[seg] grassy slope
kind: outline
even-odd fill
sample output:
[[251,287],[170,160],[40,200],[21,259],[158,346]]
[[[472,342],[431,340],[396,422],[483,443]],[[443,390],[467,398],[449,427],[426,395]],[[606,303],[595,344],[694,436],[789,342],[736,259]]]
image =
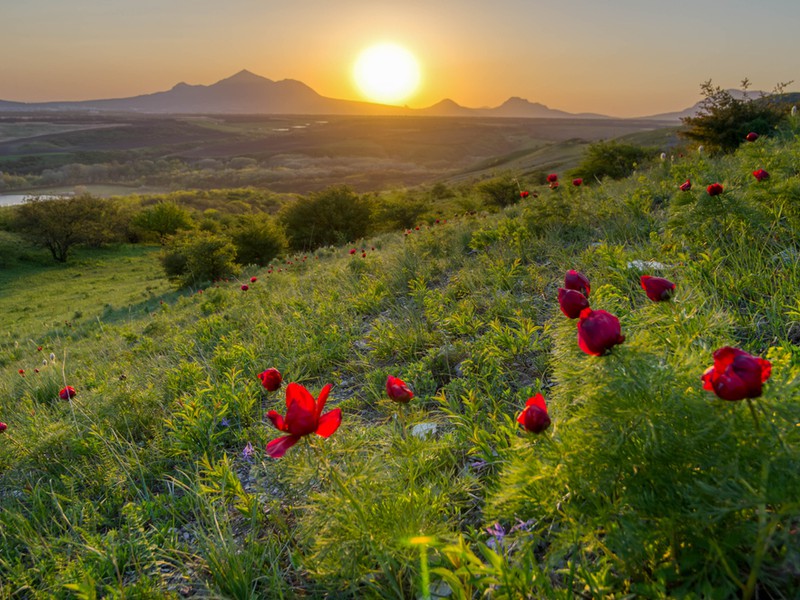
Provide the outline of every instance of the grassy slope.
[[[24,286],[5,273],[0,303],[32,310],[5,314],[0,361],[0,419],[8,423],[0,451],[0,597],[147,596],[220,594],[225,597],[413,597],[430,576],[432,590],[464,598],[493,590],[494,597],[748,596],[797,597],[799,572],[800,410],[798,334],[800,269],[795,235],[800,222],[800,142],[787,136],[749,145],[734,156],[715,160],[696,154],[622,182],[550,192],[498,214],[454,219],[406,236],[391,234],[364,242],[367,258],[336,247],[240,276],[260,278],[246,293],[233,281],[197,293],[166,295],[166,284],[151,278],[155,255],[145,248],[103,255],[60,269],[32,269]],[[342,407],[344,424],[332,437],[299,444],[278,461],[263,455],[264,444],[278,435],[262,418],[267,409],[285,409],[281,392],[265,394],[255,376],[272,365],[316,394],[326,382],[334,385],[328,407]],[[554,298],[568,268],[578,268],[592,280],[591,306],[618,314],[627,341],[606,358],[587,357],[576,348],[574,323],[562,317]],[[699,385],[714,349],[729,343],[771,359],[775,368],[762,398],[748,404],[717,401]],[[678,287],[673,303],[653,305],[638,287],[636,260],[659,260]],[[522,434],[514,420],[527,399],[540,390],[548,399],[553,425],[539,438]],[[390,404],[382,390],[387,374],[399,375],[417,395],[405,409]],[[79,390],[72,404],[56,399],[64,380]],[[409,433],[419,423],[437,424],[435,435],[424,439]],[[726,194],[710,199],[703,187],[714,180],[725,184]],[[762,166],[773,176],[758,184],[749,173]],[[693,192],[676,191],[687,176],[696,184]],[[31,372],[52,351],[56,361]],[[256,449],[253,457],[241,455],[247,441]],[[431,575],[419,560],[425,551]]]

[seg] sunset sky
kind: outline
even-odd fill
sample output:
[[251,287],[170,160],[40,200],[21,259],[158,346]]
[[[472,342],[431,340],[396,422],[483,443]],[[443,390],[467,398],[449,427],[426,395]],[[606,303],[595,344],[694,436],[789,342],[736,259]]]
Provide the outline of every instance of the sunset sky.
[[723,87],[734,87],[747,76],[755,89],[771,90],[777,82],[796,80],[789,90],[800,90],[800,3],[796,0],[631,0],[422,0],[387,1],[375,0],[95,0],[3,0],[0,19],[0,99],[19,101],[74,100],[131,96],[165,90],[181,81],[208,85],[244,69],[274,80],[299,79],[326,97],[364,100],[352,77],[353,65],[362,49],[380,42],[393,42],[417,56],[422,80],[416,93],[403,103],[419,109],[448,97],[465,106],[496,106],[514,95],[572,112],[597,112],[617,116],[637,116],[683,109],[699,99],[699,84],[710,78]]

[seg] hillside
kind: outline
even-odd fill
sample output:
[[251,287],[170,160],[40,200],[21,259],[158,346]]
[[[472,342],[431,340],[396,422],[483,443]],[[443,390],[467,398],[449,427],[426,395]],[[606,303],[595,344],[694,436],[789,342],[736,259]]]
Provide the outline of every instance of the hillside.
[[[624,180],[593,185],[528,188],[537,194],[497,213],[448,214],[412,229],[284,258],[199,289],[174,291],[158,272],[155,246],[84,252],[68,267],[51,267],[7,233],[0,240],[6,258],[0,273],[0,420],[8,425],[0,437],[0,597],[452,598],[693,597],[797,598],[800,593],[800,373],[799,122],[761,139],[719,159],[691,151]],[[560,312],[557,296],[570,268],[588,276],[590,308],[618,316],[625,339],[604,356],[586,355],[576,341],[576,323]],[[289,383],[301,383],[316,398],[326,384],[333,385],[323,414],[341,409],[341,427],[304,437],[280,459],[266,455],[267,443],[295,431],[278,431],[264,414],[273,410],[290,420],[285,399]],[[725,345],[771,361],[771,374],[746,372],[751,398],[729,402],[704,389],[701,378]],[[540,434],[528,433],[516,422],[527,401],[543,393],[551,423]],[[667,278],[677,286],[670,301],[652,302],[639,283],[644,274]],[[415,393],[408,405],[390,402],[385,388],[388,375],[402,378]],[[279,391],[266,391],[257,375],[274,366],[284,375]],[[722,183],[723,194],[710,197],[706,185]],[[751,173],[761,167],[771,176],[760,182]],[[58,394],[67,384],[77,391],[72,399]]]

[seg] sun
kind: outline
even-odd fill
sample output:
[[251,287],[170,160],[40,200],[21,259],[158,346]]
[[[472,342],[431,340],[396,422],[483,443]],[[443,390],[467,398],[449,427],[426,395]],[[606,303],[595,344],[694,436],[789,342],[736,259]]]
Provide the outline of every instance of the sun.
[[356,84],[364,96],[371,101],[390,104],[399,103],[412,95],[420,83],[420,69],[417,61],[413,54],[404,48],[393,43],[383,43],[369,47],[362,51],[355,62],[353,73]]

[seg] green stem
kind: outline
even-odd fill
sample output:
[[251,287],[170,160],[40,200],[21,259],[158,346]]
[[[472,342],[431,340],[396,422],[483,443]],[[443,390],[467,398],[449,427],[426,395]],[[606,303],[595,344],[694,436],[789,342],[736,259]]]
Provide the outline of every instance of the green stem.
[[428,562],[427,557],[427,544],[420,544],[420,559],[421,581],[421,595],[423,600],[430,600],[430,579]]
[[750,398],[747,398],[747,403],[750,411],[753,418],[756,431],[760,433],[760,427],[758,417],[754,407]]

